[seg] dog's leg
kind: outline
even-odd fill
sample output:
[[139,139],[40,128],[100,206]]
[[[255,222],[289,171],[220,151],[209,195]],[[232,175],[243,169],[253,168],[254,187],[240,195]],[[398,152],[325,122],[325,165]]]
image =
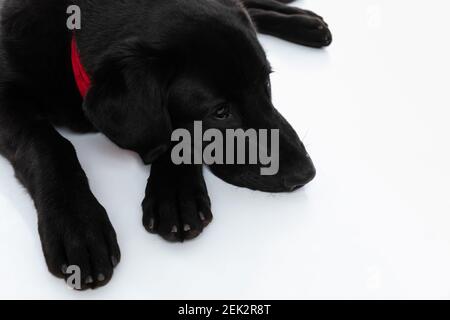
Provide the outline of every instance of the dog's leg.
[[289,3],[294,2],[294,0],[284,0],[286,1],[280,0],[242,0],[242,1],[247,9],[259,9],[276,12],[288,15],[307,15],[315,17],[324,20],[321,16],[311,11],[302,9],[296,7],[285,5]]
[[33,111],[39,107],[32,98],[27,96],[28,91],[17,84],[3,84],[0,94],[0,151],[13,165],[17,177],[28,190],[34,201],[38,214],[38,228],[47,265],[50,272],[59,278],[68,278],[67,267],[78,266],[81,278],[81,289],[92,288],[106,284],[111,278],[113,270],[121,258],[115,232],[104,209],[98,202],[90,190],[86,176],[81,167],[73,146],[56,131],[51,124],[41,118],[35,116]]
[[158,234],[167,240],[172,242],[192,239],[198,236],[202,231],[212,220],[211,205],[203,175],[201,165],[182,165],[178,166],[174,165],[170,158],[170,151],[152,165],[150,177],[148,181],[145,198],[142,205],[143,209],[143,222],[144,226],[149,232]]
[[327,24],[320,16],[310,11],[300,9],[295,7],[291,7],[284,4],[292,1],[258,0],[242,0],[256,26],[260,33],[271,35],[294,43],[317,48],[328,46],[332,41],[332,36]]

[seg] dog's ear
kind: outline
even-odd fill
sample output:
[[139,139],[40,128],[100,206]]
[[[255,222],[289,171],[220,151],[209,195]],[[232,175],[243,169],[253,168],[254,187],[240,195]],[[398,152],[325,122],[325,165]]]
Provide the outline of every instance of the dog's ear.
[[155,50],[136,39],[132,39],[110,51],[105,57],[98,68],[93,72],[92,85],[85,99],[83,107],[85,113],[94,126],[120,147],[138,152],[145,163],[150,164],[169,148],[172,128],[166,104],[167,89],[174,66],[170,65],[168,56],[159,51]]

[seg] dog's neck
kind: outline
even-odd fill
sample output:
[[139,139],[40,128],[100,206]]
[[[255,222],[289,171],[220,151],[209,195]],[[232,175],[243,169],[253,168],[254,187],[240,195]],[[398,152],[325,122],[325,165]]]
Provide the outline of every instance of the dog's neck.
[[82,96],[84,99],[91,85],[91,81],[90,78],[82,64],[76,42],[75,34],[74,36],[73,34],[71,44],[71,57],[72,67],[74,78],[81,96]]

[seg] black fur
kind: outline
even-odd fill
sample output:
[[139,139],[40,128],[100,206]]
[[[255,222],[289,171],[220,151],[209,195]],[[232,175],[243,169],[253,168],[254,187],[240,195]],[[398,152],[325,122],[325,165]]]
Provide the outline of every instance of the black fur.
[[[146,229],[173,242],[195,238],[212,219],[211,206],[202,173],[202,166],[190,165],[175,166],[170,159],[170,134],[174,128],[191,128],[193,120],[202,120],[205,128],[251,128],[280,129],[280,173],[266,177],[258,175],[259,166],[211,165],[211,171],[229,183],[253,189],[272,192],[292,191],[308,183],[315,176],[315,169],[296,133],[271,104],[269,81],[270,66],[256,37],[256,30],[297,43],[315,47],[330,45],[331,37],[327,24],[317,14],[285,5],[292,1],[258,0],[133,0],[121,1],[99,0],[5,0],[2,8],[0,38],[0,151],[13,165],[17,177],[29,191],[37,207],[39,231],[47,264],[51,274],[64,278],[67,265],[79,265],[82,271],[83,288],[94,288],[108,283],[121,257],[114,230],[105,211],[92,194],[85,174],[79,163],[73,146],[55,130],[55,126],[64,126],[78,132],[100,131],[121,147],[136,151],[147,164],[153,163],[143,207],[143,223]],[[75,34],[82,62],[92,79],[92,86],[84,102],[77,91],[70,64],[70,44],[72,33],[66,27],[66,8],[72,4],[80,5],[82,12],[82,29]],[[230,112],[228,117],[219,120],[214,112],[225,105]]]

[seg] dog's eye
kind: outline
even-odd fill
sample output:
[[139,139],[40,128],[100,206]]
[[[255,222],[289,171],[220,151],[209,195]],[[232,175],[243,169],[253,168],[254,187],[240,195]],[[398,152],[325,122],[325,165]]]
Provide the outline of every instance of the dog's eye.
[[230,109],[229,105],[225,104],[219,106],[217,110],[215,111],[214,116],[216,119],[223,120],[227,119],[231,116]]

